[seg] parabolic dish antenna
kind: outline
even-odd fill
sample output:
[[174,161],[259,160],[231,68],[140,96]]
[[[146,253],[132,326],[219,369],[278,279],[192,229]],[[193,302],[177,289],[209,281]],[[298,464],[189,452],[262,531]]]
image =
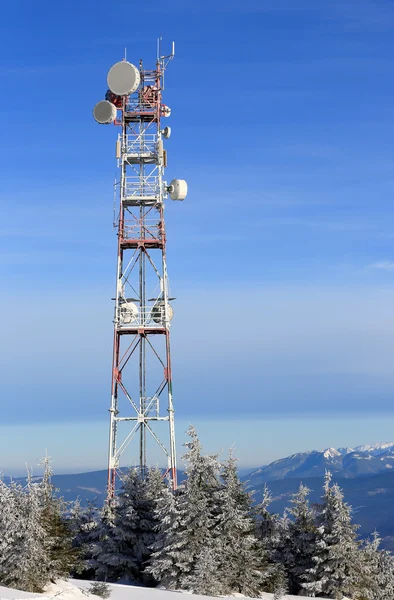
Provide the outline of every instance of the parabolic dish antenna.
[[[165,301],[159,301],[153,307],[151,312],[152,318],[155,323],[164,323],[165,313]],[[173,309],[171,305],[167,302],[167,313],[169,321],[171,321],[173,317]]]
[[169,193],[172,200],[182,201],[186,198],[188,189],[187,182],[184,180],[177,179],[173,179],[170,184],[168,188]]
[[162,131],[162,134],[165,139],[169,139],[171,135],[171,127],[166,126]]
[[116,118],[117,110],[115,106],[110,102],[105,100],[97,103],[94,108],[93,113],[94,119],[100,124],[109,124],[114,122]]
[[138,69],[130,63],[126,61],[121,61],[112,66],[108,73],[107,80],[108,86],[113,93],[119,96],[129,95],[136,91],[140,83],[140,74]]

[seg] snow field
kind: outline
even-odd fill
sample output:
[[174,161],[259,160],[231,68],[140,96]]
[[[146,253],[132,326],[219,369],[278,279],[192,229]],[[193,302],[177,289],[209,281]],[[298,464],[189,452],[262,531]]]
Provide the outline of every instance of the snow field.
[[[89,594],[88,590],[92,582],[84,580],[58,580],[57,582],[47,586],[43,594],[34,594],[0,586],[0,600],[22,600],[26,599],[49,600],[91,600],[98,600],[99,597]],[[192,596],[191,600],[205,600],[212,597],[197,595],[193,595],[188,592],[171,591],[159,589],[120,584],[108,584],[111,591],[111,595],[109,600],[177,600],[180,594],[187,594]],[[306,597],[285,595],[282,600],[307,600]],[[273,600],[273,594],[264,593],[259,597],[264,600]],[[236,594],[230,598],[244,598],[241,594]]]

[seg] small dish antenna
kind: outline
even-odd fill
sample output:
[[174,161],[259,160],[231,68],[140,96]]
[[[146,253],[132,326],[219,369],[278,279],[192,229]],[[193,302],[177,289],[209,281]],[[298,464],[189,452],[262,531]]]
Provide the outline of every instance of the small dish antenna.
[[93,115],[95,120],[100,124],[109,124],[114,122],[116,118],[117,110],[114,104],[106,100],[98,102],[95,106],[93,110]]
[[[153,307],[151,312],[152,318],[155,323],[164,323],[165,317],[165,301],[158,301]],[[173,317],[174,312],[172,306],[167,302],[167,312],[168,320],[171,321]]]
[[162,134],[165,139],[169,139],[171,135],[171,127],[167,126],[162,130],[161,131]]
[[108,73],[107,80],[108,86],[111,91],[118,96],[123,96],[131,94],[136,91],[140,83],[140,73],[137,67],[126,61],[120,61],[111,67]]
[[171,113],[171,109],[169,106],[162,104],[161,107],[161,115],[166,118],[170,117]]
[[170,198],[175,201],[181,201],[185,199],[187,195],[188,189],[187,183],[185,180],[177,179],[173,179],[170,183],[166,190],[170,193]]

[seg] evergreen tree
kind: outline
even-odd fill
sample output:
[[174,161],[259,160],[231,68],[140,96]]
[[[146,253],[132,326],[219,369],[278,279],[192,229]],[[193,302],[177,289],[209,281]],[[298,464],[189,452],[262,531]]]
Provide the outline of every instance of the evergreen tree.
[[124,568],[122,562],[118,560],[119,548],[116,527],[118,498],[114,497],[106,501],[102,509],[99,521],[96,528],[92,531],[92,538],[91,552],[92,556],[91,563],[96,568],[96,578],[101,581],[116,581],[124,576]]
[[359,558],[353,584],[354,593],[353,600],[394,600],[394,559],[389,551],[380,550],[380,538],[376,532],[371,538],[364,543],[360,551]]
[[186,466],[186,478],[183,492],[177,496],[180,516],[178,533],[176,542],[179,554],[177,564],[180,571],[180,584],[183,589],[194,589],[195,582],[194,571],[197,560],[205,549],[211,546],[213,533],[218,518],[218,505],[220,486],[220,465],[216,456],[203,455],[200,441],[194,427],[190,426],[187,432],[190,440],[184,444],[188,452],[183,456]]
[[31,592],[42,592],[43,588],[50,578],[49,572],[50,560],[48,540],[42,517],[42,504],[38,485],[33,483],[30,475],[25,489],[21,485],[12,484],[11,489],[15,510],[15,523],[16,532],[13,545],[3,562],[4,574],[3,583],[10,587]]
[[86,579],[92,579],[96,576],[97,562],[96,558],[97,554],[97,547],[99,540],[99,524],[101,520],[100,512],[94,503],[89,503],[86,508],[81,507],[80,501],[77,499],[72,506],[69,523],[73,538],[73,547],[77,549],[78,555],[78,559],[73,570],[73,575]]
[[131,468],[123,482],[122,489],[113,508],[107,507],[107,513],[103,515],[97,559],[98,565],[98,575],[104,579],[117,580],[121,578],[132,581],[147,581],[144,572],[145,566],[151,553],[150,548],[154,542],[157,522],[154,513],[154,498],[161,492],[163,485],[162,476],[159,470],[150,470],[144,478],[137,469]]
[[272,495],[267,485],[265,483],[263,491],[263,496],[261,501],[255,508],[256,532],[258,537],[271,558],[274,559],[277,548],[281,541],[280,529],[281,529],[279,514],[270,513],[268,508],[272,501]]
[[[195,583],[193,587],[197,592],[211,595],[241,593],[252,597],[258,595],[263,587],[264,580],[270,576],[270,568],[268,558],[256,536],[254,523],[251,515],[252,511],[252,501],[251,496],[240,481],[237,472],[235,460],[230,452],[229,458],[223,466],[222,473],[223,484],[217,497],[219,511],[208,548],[202,549],[196,561]],[[208,554],[210,567],[213,575],[210,579],[203,573],[207,568]]]
[[203,551],[212,546],[213,532],[220,511],[218,507],[220,485],[220,466],[216,456],[203,456],[201,445],[195,429],[191,426],[188,430],[189,441],[185,445],[188,453],[183,457],[186,464],[186,481],[172,498],[169,491],[163,493],[155,507],[155,517],[159,524],[157,528],[157,536],[152,548],[153,552],[147,570],[159,582],[169,588],[195,589],[198,584],[196,577],[196,567],[198,558],[202,556]]
[[308,496],[310,491],[305,485],[301,484],[298,492],[292,496],[291,507],[288,511],[290,518],[287,524],[286,532],[282,539],[281,545],[282,549],[279,558],[284,566],[288,576],[289,593],[296,595],[300,594],[304,580],[304,574],[314,568],[314,562],[313,558],[316,550],[317,530],[315,523],[315,512],[309,507]]
[[19,496],[21,492],[20,487],[13,482],[9,487],[0,479],[0,584],[7,585],[12,579],[12,574],[18,567],[19,558],[15,552],[15,546],[21,535],[20,527],[18,523],[20,513]]
[[281,556],[283,545],[286,541],[287,533],[287,517],[282,518],[277,514],[270,513],[268,508],[272,501],[272,495],[266,483],[263,490],[263,496],[261,502],[254,508],[255,528],[257,537],[261,545],[264,559],[268,561],[268,565],[265,576],[264,591],[274,593],[277,589],[281,590],[287,588],[287,575],[281,563]]
[[50,460],[47,455],[42,461],[44,468],[44,474],[39,484],[35,484],[35,491],[38,495],[41,506],[41,518],[43,526],[45,530],[46,543],[48,554],[48,561],[47,566],[48,580],[67,577],[73,569],[78,559],[78,550],[73,546],[72,539],[72,531],[65,517],[66,507],[62,499],[56,497],[54,487],[52,484],[52,470],[50,464]]
[[317,518],[317,527],[316,550],[313,557],[314,566],[306,572],[303,588],[309,595],[340,599],[344,596],[352,596],[357,572],[357,562],[359,555],[359,546],[356,533],[358,527],[352,524],[350,507],[344,502],[342,493],[337,484],[331,485],[331,474],[327,471],[325,479],[323,501],[319,508]]
[[148,561],[146,572],[154,578],[156,582],[160,582],[165,588],[175,589],[179,588],[181,579],[182,571],[180,567],[180,538],[181,526],[180,528],[181,514],[179,508],[179,497],[182,492],[178,491],[174,494],[167,484],[159,496],[155,499],[154,514],[157,523],[156,528],[156,537],[154,542],[151,547],[152,553]]

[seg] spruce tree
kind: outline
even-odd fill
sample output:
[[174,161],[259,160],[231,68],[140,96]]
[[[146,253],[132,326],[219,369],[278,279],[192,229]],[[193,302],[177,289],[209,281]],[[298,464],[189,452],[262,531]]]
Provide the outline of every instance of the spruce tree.
[[298,595],[301,592],[304,581],[304,574],[315,567],[313,558],[316,550],[317,532],[315,521],[315,512],[309,507],[308,496],[310,491],[305,485],[301,484],[297,493],[292,496],[291,506],[288,512],[290,519],[288,520],[286,532],[281,544],[282,548],[279,558],[284,566],[288,576],[288,589],[290,594]]
[[23,489],[21,485],[12,484],[11,489],[14,498],[14,502],[16,519],[15,524],[17,531],[12,549],[5,558],[4,564],[6,573],[4,584],[10,587],[31,592],[41,592],[51,577],[50,567],[51,563],[48,539],[42,516],[42,506],[40,490],[38,484],[33,483],[29,474],[27,486]]
[[19,556],[15,552],[15,547],[20,538],[21,534],[20,526],[18,522],[21,514],[19,503],[20,487],[13,482],[9,487],[0,479],[0,584],[7,585],[12,579],[12,574],[18,567]]
[[73,570],[73,575],[86,579],[91,579],[95,578],[97,566],[97,547],[99,540],[99,533],[100,513],[97,507],[94,503],[89,502],[86,508],[82,507],[78,498],[74,503],[72,507],[69,521],[69,525],[73,536],[73,547],[77,549],[78,555],[78,559]]
[[198,438],[195,428],[191,426],[188,430],[189,441],[185,443],[188,452],[183,458],[186,464],[186,480],[176,493],[172,499],[168,493],[164,493],[155,510],[156,519],[164,519],[158,527],[158,535],[154,543],[147,571],[153,575],[157,581],[169,588],[195,589],[198,584],[196,578],[197,574],[196,567],[198,559],[206,549],[212,546],[213,531],[216,524],[219,512],[218,503],[220,487],[220,466],[216,456],[203,456],[201,444]]
[[274,558],[275,553],[279,543],[280,543],[280,518],[278,514],[271,513],[268,508],[272,501],[272,495],[266,483],[263,489],[263,495],[262,499],[255,508],[256,530],[258,536],[267,552],[271,558]]
[[150,469],[144,478],[138,469],[131,468],[123,481],[122,489],[113,508],[107,507],[102,519],[102,531],[97,553],[98,575],[102,578],[115,581],[121,578],[131,581],[146,581],[144,573],[145,567],[151,553],[150,547],[154,543],[156,523],[154,512],[154,498],[163,485],[161,472]]
[[394,600],[394,558],[390,552],[384,550],[380,550],[380,545],[381,541],[379,535],[375,532],[372,537],[364,542],[359,554],[354,577],[353,586],[354,593],[352,598],[355,600]]
[[151,555],[148,560],[146,571],[156,582],[169,589],[176,589],[180,587],[181,576],[183,572],[180,567],[181,551],[180,539],[181,527],[180,528],[181,514],[179,508],[179,497],[182,492],[180,491],[173,493],[168,484],[163,489],[161,494],[154,500],[154,514],[156,522],[156,534],[154,542],[151,547]]
[[114,497],[107,500],[104,504],[97,527],[94,531],[91,549],[92,555],[92,563],[95,567],[96,573],[96,578],[101,581],[116,581],[124,576],[124,568],[122,562],[118,561],[119,547],[116,529],[118,497]]
[[[239,479],[236,467],[236,461],[230,452],[228,460],[224,463],[222,471],[222,484],[220,492],[217,496],[218,502],[218,514],[208,548],[202,550],[196,561],[196,584],[192,587],[199,593],[207,593],[212,595],[223,594],[241,593],[252,597],[258,595],[263,588],[265,578],[269,576],[270,570],[268,558],[256,536],[254,523],[251,515],[252,511],[252,498]],[[207,549],[209,552],[209,559],[210,569],[213,573],[209,588],[209,580],[202,575],[207,566]]]
[[183,457],[186,467],[185,471],[186,477],[183,493],[178,496],[178,508],[180,515],[177,544],[179,550],[178,565],[180,572],[180,584],[183,589],[194,589],[195,584],[194,573],[197,559],[205,549],[211,545],[214,528],[217,522],[218,510],[218,500],[220,488],[220,465],[216,456],[203,455],[200,441],[194,427],[190,426],[187,432],[190,440],[184,444],[188,451]]
[[48,562],[47,566],[48,580],[67,577],[74,568],[78,559],[78,550],[73,546],[72,537],[72,530],[65,516],[66,510],[66,506],[62,499],[55,496],[55,489],[52,483],[52,471],[49,458],[47,455],[42,461],[44,468],[44,473],[40,482],[35,484],[37,493],[41,507],[41,519],[45,532],[48,555]]
[[353,596],[355,577],[357,573],[357,562],[359,554],[359,544],[357,540],[357,526],[352,524],[350,507],[344,502],[343,495],[338,485],[331,485],[331,474],[327,471],[325,479],[322,503],[319,507],[317,518],[317,527],[316,550],[313,557],[313,567],[307,570],[303,588],[310,596],[319,596],[339,599],[347,595]]
[[268,565],[265,575],[264,591],[269,592],[274,592],[278,589],[283,589],[287,587],[287,575],[281,563],[281,554],[283,545],[286,541],[287,533],[287,521],[286,517],[281,518],[278,514],[272,513],[267,509],[272,501],[272,495],[266,483],[263,489],[263,496],[261,501],[254,508],[255,529],[257,537],[261,545],[263,558],[268,561]]

